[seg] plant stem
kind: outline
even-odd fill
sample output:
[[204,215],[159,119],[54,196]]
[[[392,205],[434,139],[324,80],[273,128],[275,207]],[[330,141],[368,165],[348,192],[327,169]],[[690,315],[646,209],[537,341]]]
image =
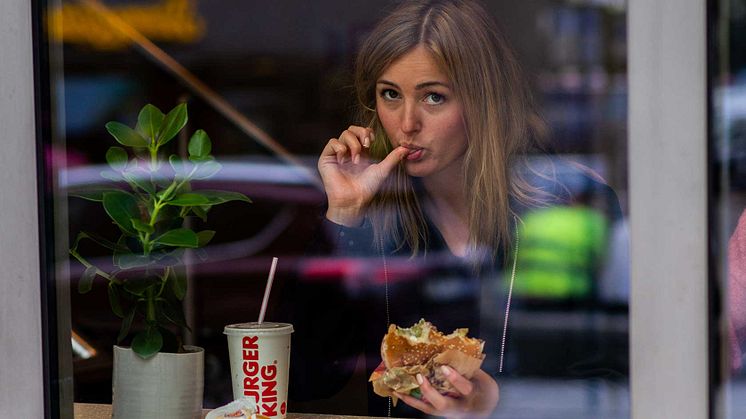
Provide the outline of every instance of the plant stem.
[[157,169],[157,147],[153,147],[151,148],[150,149],[151,161],[150,166],[151,164],[151,171],[156,171]]
[[[162,202],[162,198],[158,198],[153,206],[153,210],[150,217],[148,224],[152,227],[155,225],[159,211],[164,205]],[[150,240],[151,236],[151,233],[146,233],[142,239],[141,237],[142,242],[144,255],[149,255],[152,249],[152,245]]]
[[152,287],[148,287],[146,291],[146,321],[149,325],[155,323],[156,318],[155,313],[155,300]]
[[[180,181],[174,180],[166,189],[167,193],[164,194],[156,199],[153,205],[153,209],[148,224],[152,227],[154,227],[160,209],[165,206],[164,202],[166,198],[170,198],[169,195],[178,190],[187,182],[196,171],[196,167],[194,167],[186,177]],[[151,236],[151,233],[147,233],[144,238],[141,238],[144,254],[149,255],[152,250],[152,244],[150,240]],[[158,149],[151,149],[151,156],[154,161],[156,161],[155,153]]]

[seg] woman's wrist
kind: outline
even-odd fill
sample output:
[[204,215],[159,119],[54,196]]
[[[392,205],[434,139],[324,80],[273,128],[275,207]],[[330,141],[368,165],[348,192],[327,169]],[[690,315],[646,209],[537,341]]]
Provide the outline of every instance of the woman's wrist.
[[327,209],[326,218],[331,222],[348,227],[359,227],[363,225],[365,216],[363,211],[358,208],[335,208],[331,207]]

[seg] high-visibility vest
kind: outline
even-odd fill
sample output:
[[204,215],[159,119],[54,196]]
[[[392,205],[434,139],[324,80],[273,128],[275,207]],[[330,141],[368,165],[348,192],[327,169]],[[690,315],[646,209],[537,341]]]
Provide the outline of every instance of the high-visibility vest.
[[532,211],[522,217],[523,223],[519,225],[519,248],[513,292],[518,296],[550,300],[581,299],[591,297],[595,288],[594,282],[606,249],[609,222],[601,212],[593,208],[582,206],[553,206]]

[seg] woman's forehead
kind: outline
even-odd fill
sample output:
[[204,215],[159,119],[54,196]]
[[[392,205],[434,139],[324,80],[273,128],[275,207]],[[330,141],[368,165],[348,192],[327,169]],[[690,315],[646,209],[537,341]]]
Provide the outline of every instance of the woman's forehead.
[[450,86],[450,80],[440,63],[433,54],[428,49],[420,45],[391,62],[382,72],[377,81],[388,81],[397,84],[401,82],[406,82],[414,86],[426,83],[438,82]]

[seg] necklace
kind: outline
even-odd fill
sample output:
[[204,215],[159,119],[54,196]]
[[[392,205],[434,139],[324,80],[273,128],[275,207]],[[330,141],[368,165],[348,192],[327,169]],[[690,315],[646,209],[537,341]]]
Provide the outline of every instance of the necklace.
[[[517,216],[514,216],[514,222],[515,240],[511,273],[505,310],[505,314],[499,356],[499,365],[498,372],[502,374],[504,362],[504,356],[507,337],[507,332],[512,296],[513,287],[515,279],[519,246],[518,221]],[[386,255],[384,249],[383,237],[379,235],[379,240],[378,244],[383,266],[384,280],[385,305],[386,317],[386,330],[391,323],[389,307],[388,271]],[[391,417],[391,408],[392,402],[391,397],[388,397],[388,402],[387,417]]]
[[513,287],[516,271],[519,243],[518,226],[517,217],[514,215],[515,239],[513,262],[506,305],[502,336],[500,350],[499,365],[498,372],[502,374],[503,368],[504,354],[507,335],[507,330],[511,304]]
[[[390,319],[389,302],[388,279],[388,272],[386,254],[385,255],[383,240],[382,235],[379,235],[379,251],[382,258],[383,269],[384,273],[384,284],[385,300],[386,322],[386,330],[388,330],[388,327],[391,323]],[[391,418],[392,400],[391,395],[387,399],[387,417]]]

